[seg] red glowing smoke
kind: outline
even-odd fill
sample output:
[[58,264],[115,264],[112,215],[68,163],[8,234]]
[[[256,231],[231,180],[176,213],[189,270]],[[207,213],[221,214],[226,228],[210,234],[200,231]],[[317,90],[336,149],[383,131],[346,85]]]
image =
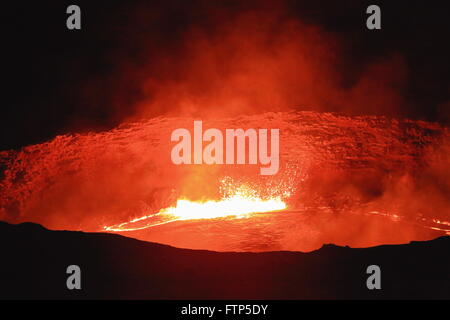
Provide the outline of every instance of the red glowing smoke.
[[[167,7],[158,15],[153,8],[144,6],[130,7],[127,13],[128,19],[119,31],[109,25],[102,31],[106,33],[116,32],[115,46],[106,60],[111,67],[108,73],[90,79],[82,86],[80,103],[95,102],[96,108],[106,108],[116,121],[125,118],[134,120],[155,115],[210,117],[232,116],[270,111],[285,111],[294,108],[299,110],[330,111],[358,115],[402,115],[405,108],[403,91],[408,75],[408,68],[400,52],[389,52],[363,63],[355,64],[348,55],[349,45],[339,35],[290,14],[288,6],[277,2],[265,1],[260,4],[242,5],[230,8],[222,4],[213,5],[201,1],[192,9],[184,8],[194,16],[187,15],[187,23],[180,22],[180,27],[165,37],[151,28],[148,21],[158,21],[170,13]],[[104,91],[99,91],[99,86],[108,92],[107,102],[103,101]]]

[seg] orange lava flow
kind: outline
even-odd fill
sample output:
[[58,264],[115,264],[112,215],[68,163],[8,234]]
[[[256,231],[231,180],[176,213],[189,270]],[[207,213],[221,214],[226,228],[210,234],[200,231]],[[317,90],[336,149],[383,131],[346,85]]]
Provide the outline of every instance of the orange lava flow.
[[203,202],[199,202],[182,199],[177,201],[176,206],[163,209],[158,213],[141,217],[113,226],[105,226],[103,230],[108,231],[116,232],[125,231],[133,231],[140,230],[154,226],[176,221],[183,220],[211,219],[223,217],[228,217],[241,218],[246,217],[253,213],[271,212],[286,209],[286,204],[278,197],[270,199],[263,199],[253,196],[238,193],[230,197],[217,201],[211,200]]
[[278,196],[272,197],[268,199],[263,199],[256,195],[254,191],[246,187],[238,187],[231,194],[219,200],[193,201],[186,199],[179,199],[175,206],[162,209],[157,213],[133,219],[129,221],[112,226],[103,226],[104,230],[115,232],[140,230],[159,225],[182,220],[188,220],[211,219],[227,217],[232,217],[238,219],[246,217],[253,213],[273,212],[286,209],[286,203]]

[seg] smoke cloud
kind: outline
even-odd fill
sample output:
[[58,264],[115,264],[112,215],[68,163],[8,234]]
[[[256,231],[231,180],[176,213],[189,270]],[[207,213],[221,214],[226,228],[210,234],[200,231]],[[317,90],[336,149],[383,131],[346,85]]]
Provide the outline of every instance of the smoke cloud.
[[[150,9],[140,7],[129,12],[133,24],[125,24],[125,30],[120,30],[122,35],[117,41],[117,47],[111,52],[110,61],[114,70],[109,77],[99,79],[114,86],[109,90],[116,117],[135,120],[140,118],[159,115],[172,115],[193,116],[210,118],[271,111],[281,111],[290,109],[322,111],[333,111],[350,114],[371,114],[395,116],[401,115],[405,107],[403,92],[408,74],[408,67],[402,54],[398,52],[389,52],[355,70],[348,71],[349,58],[345,53],[348,48],[339,35],[290,14],[288,6],[275,2],[264,2],[258,5],[231,7],[209,5],[205,2],[201,2],[187,11],[196,13],[194,22],[180,23],[180,27],[171,33],[169,39],[159,39],[149,27],[148,22],[156,14]],[[84,86],[88,100],[94,96],[98,86],[95,79]],[[132,98],[124,96],[131,84],[135,93]],[[165,18],[167,11],[160,14]]]

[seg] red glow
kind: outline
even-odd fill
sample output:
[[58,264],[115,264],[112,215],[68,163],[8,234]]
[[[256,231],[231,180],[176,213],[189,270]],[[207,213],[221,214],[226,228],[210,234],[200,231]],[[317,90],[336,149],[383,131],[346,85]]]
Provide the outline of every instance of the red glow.
[[[194,165],[176,166],[171,163],[169,138],[171,130],[193,123],[191,118],[157,118],[124,126],[110,131],[71,136],[60,136],[46,143],[27,147],[18,152],[2,152],[2,161],[6,166],[1,184],[1,219],[11,222],[33,221],[53,229],[99,231],[131,221],[140,226],[159,224],[153,227],[123,233],[128,236],[185,247],[221,250],[311,250],[327,243],[361,246],[429,239],[449,232],[448,166],[448,130],[435,124],[370,117],[348,117],[308,112],[259,115],[204,122],[206,126],[218,128],[280,128],[280,172],[274,176],[260,176],[258,166],[242,165]],[[227,212],[208,212],[198,220],[192,210],[186,215],[174,208],[181,208],[179,199],[187,199],[196,204],[207,203],[217,206],[221,200],[233,198],[244,185],[247,199],[255,199],[260,204],[267,200],[281,199],[288,209],[272,213],[245,214],[239,219],[234,218],[241,213],[283,209],[279,207],[247,209],[230,216]],[[148,219],[137,220],[146,215]]]

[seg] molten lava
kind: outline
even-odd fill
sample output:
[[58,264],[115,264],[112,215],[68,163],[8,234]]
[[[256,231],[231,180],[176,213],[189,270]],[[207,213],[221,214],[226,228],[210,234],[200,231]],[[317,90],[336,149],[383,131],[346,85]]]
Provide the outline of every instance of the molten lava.
[[[175,207],[166,208],[155,214],[145,216],[114,226],[106,226],[103,228],[107,231],[121,232],[124,231],[133,231],[140,230],[154,226],[176,221],[184,220],[211,219],[225,217],[243,218],[248,216],[253,213],[271,212],[286,209],[286,204],[280,198],[276,198],[265,200],[258,198],[237,194],[237,195],[218,201],[211,200],[203,202],[198,202],[187,200],[178,200]],[[155,222],[156,218],[159,221]]]

